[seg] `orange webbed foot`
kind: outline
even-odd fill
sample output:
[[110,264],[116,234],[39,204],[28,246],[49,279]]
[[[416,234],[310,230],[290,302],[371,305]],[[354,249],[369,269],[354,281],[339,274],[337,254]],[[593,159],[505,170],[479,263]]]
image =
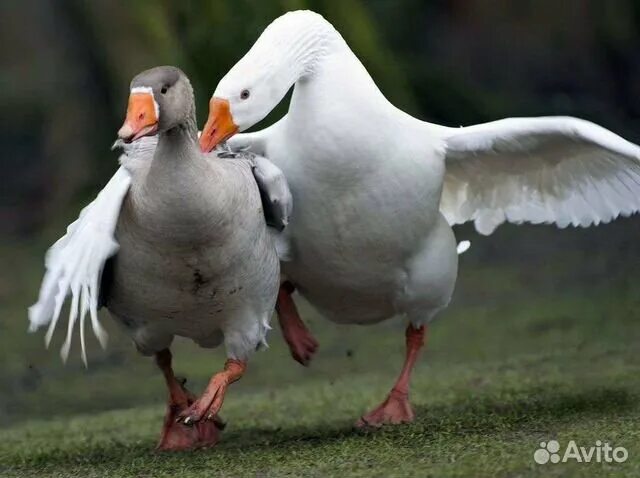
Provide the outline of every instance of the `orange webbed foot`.
[[193,402],[189,407],[181,411],[178,415],[178,420],[185,425],[190,426],[201,423],[218,420],[217,415],[222,406],[228,385],[239,379],[243,374],[246,368],[246,362],[229,358],[225,364],[225,370],[218,373],[213,376],[201,397]]

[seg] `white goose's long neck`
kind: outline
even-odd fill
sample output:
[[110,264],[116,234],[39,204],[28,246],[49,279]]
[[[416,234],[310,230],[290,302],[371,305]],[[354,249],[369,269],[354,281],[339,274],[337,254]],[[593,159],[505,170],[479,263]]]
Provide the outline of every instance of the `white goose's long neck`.
[[[267,28],[245,56],[234,68],[239,76],[249,73],[260,72],[261,83],[270,85],[273,95],[279,97],[274,99],[279,100],[293,84],[314,74],[317,66],[330,51],[343,41],[341,37],[331,24],[319,15],[308,12],[291,12],[277,19]],[[229,91],[231,95],[236,91]]]
[[[292,67],[292,74],[296,71],[304,71],[296,79],[286,122],[289,136],[298,138],[300,143],[305,143],[305,151],[320,148],[326,152],[328,148],[339,148],[347,141],[374,147],[377,140],[381,140],[380,135],[371,136],[372,131],[387,129],[397,122],[395,118],[399,112],[382,94],[365,68],[340,35],[330,24],[326,23],[329,28],[323,32],[324,36],[319,48],[308,47],[314,43],[302,42],[293,48],[291,54],[296,56],[297,63]],[[307,43],[307,51],[299,51],[305,43]]]
[[[378,88],[368,72],[337,31],[334,30],[329,40],[325,44],[325,48],[315,52],[307,52],[307,55],[300,55],[300,63],[312,65],[308,72],[298,76],[295,82],[294,96],[301,93],[316,96],[319,101],[323,97],[328,104],[343,101],[345,106],[349,105],[354,106],[359,103],[365,104],[373,102],[379,108],[382,104],[392,106]],[[294,70],[299,70],[303,67],[298,65]],[[292,100],[292,107],[296,106]]]
[[285,74],[283,80],[290,85],[313,76],[318,66],[329,53],[338,48],[340,44],[344,42],[339,33],[327,21],[321,21],[310,25],[302,30],[293,30],[279,38],[277,49],[282,53],[281,60],[286,67],[284,68]]

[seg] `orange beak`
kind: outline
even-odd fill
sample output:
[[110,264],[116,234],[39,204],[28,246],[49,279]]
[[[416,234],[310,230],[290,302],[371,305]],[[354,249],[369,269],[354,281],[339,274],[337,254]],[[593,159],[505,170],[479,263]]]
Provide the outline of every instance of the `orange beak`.
[[132,93],[129,97],[127,112],[125,122],[118,132],[118,137],[127,143],[134,141],[144,136],[152,136],[157,132],[158,126],[158,120],[153,95],[150,93]]
[[228,100],[214,97],[210,101],[209,116],[200,137],[200,147],[203,152],[210,152],[220,143],[231,137],[238,132],[238,128],[233,121]]

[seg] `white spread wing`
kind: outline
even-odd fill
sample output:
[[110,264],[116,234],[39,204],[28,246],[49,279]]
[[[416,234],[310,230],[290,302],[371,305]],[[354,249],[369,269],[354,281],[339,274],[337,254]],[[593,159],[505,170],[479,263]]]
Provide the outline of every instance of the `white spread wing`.
[[473,220],[479,233],[489,234],[505,221],[516,223],[556,223],[560,228],[570,225],[583,227],[609,222],[620,215],[627,216],[640,210],[640,147],[601,127],[587,121],[568,117],[544,117],[540,118],[514,118],[448,131],[446,138],[446,171],[440,209],[451,225]]
[[93,331],[103,347],[106,345],[107,334],[98,321],[97,314],[101,275],[105,262],[118,251],[118,246],[114,235],[122,202],[130,186],[130,175],[124,167],[120,167],[105,187],[92,202],[81,211],[79,218],[67,227],[67,233],[52,246],[47,253],[45,262],[46,271],[41,287],[38,300],[29,310],[30,331],[49,324],[45,340],[48,347],[58,321],[63,304],[67,296],[72,295],[66,340],[60,352],[64,361],[68,357],[75,321],[80,320],[80,332],[83,362],[87,364],[84,333],[85,318],[88,310],[90,314]]

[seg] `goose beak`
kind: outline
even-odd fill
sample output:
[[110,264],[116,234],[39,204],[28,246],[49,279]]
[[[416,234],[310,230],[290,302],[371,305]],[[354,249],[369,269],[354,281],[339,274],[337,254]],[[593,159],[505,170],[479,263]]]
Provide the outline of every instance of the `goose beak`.
[[152,93],[131,93],[129,97],[127,112],[125,122],[118,132],[118,137],[126,143],[130,143],[144,136],[152,136],[158,131],[158,117],[154,99]]
[[216,97],[212,97],[209,106],[209,116],[200,137],[200,147],[203,152],[210,152],[220,143],[226,140],[238,132],[238,126],[234,123],[228,100]]

